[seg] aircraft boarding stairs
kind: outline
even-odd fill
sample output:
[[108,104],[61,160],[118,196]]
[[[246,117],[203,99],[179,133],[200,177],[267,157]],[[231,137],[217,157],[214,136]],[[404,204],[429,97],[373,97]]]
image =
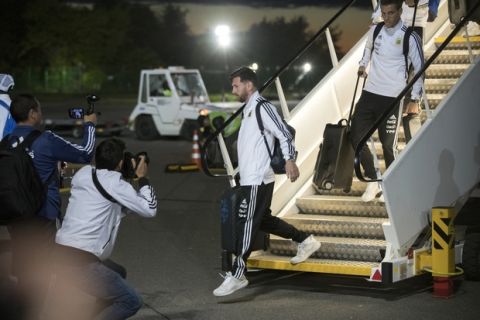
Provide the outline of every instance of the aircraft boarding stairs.
[[[249,267],[271,269],[363,276],[376,280],[374,273],[386,254],[390,257],[394,256],[385,237],[384,225],[389,226],[388,206],[377,200],[365,204],[360,197],[367,185],[355,178],[350,192],[345,194],[343,190],[319,190],[312,185],[313,165],[319,149],[317,144],[299,166],[302,175],[308,176],[303,185],[298,187],[296,191],[288,190],[286,178],[277,178],[272,212],[280,212],[278,216],[301,230],[313,234],[323,245],[306,262],[296,265],[290,264],[289,259],[295,255],[297,248],[294,242],[271,235],[268,251],[254,252],[248,261]],[[430,115],[435,116],[435,108],[440,105],[448,93],[472,62],[465,39],[458,35],[426,71],[425,90],[427,97],[427,112],[422,113],[423,121],[431,122]],[[374,135],[374,146],[381,172],[385,172],[385,166],[382,158],[381,145]],[[445,37],[437,36],[430,42],[430,47],[425,50],[426,59],[434,52],[435,48],[444,41]],[[480,53],[480,37],[470,37],[473,53],[477,58]],[[405,148],[402,126],[399,127],[398,151]],[[322,91],[329,84],[322,82],[312,91]],[[357,61],[353,52],[343,59]],[[449,32],[448,23],[444,19],[443,33]],[[337,72],[347,74],[341,66]],[[340,112],[344,116],[349,104]],[[351,91],[343,93],[351,99]],[[294,114],[291,121],[294,122],[299,115]],[[287,195],[291,196],[290,200],[281,199]],[[307,96],[305,104],[313,97]],[[358,45],[351,51],[359,51]],[[416,143],[414,138],[410,143]],[[409,201],[408,197],[402,201]]]

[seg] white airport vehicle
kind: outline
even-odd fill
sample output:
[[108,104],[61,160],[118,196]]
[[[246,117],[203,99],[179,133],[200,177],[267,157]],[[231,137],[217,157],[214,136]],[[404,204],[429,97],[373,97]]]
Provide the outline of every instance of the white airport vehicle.
[[211,104],[202,78],[198,69],[186,69],[182,67],[167,67],[169,68],[150,69],[141,71],[137,104],[129,117],[129,129],[134,131],[137,138],[143,140],[151,140],[163,136],[180,136],[191,139],[193,130],[199,128],[198,119],[200,115],[207,115],[209,111],[223,111],[230,112],[240,107],[241,103],[225,103]]

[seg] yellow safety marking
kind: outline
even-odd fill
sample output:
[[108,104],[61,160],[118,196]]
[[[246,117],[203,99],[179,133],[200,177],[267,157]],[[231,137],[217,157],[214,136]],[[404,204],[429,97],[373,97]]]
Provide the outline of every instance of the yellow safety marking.
[[[462,36],[456,36],[449,42],[452,43],[457,43],[455,44],[465,43],[467,42],[467,38]],[[438,37],[435,39],[435,43],[439,44],[443,43],[446,39],[448,37]],[[480,36],[472,36],[474,37],[469,37],[469,41],[472,42],[480,42]]]
[[455,215],[455,210],[452,208],[432,208],[432,238],[433,242],[432,249],[432,268],[433,276],[440,276],[453,273],[455,270],[455,263],[454,232],[453,222]]
[[426,268],[431,268],[432,264],[432,255],[430,252],[424,251],[417,254],[416,253],[415,260],[416,263],[415,268],[415,274],[418,275],[422,273]]
[[439,219],[438,219],[433,223],[433,227],[434,231],[433,236],[434,240],[441,246],[436,249],[445,249],[449,247],[453,242],[453,234],[451,231],[450,225],[448,219],[446,220],[445,220],[441,218]]
[[311,262],[307,261],[293,266],[289,261],[266,259],[259,259],[255,257],[248,259],[246,267],[260,269],[268,269],[292,271],[322,273],[335,274],[348,275],[363,276],[370,277],[372,266],[366,265],[352,265],[342,264],[339,260],[339,263],[324,264],[317,262]]

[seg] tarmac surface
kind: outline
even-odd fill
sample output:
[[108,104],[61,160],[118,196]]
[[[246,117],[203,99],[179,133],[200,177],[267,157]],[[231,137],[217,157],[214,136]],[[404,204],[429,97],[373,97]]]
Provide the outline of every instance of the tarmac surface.
[[156,189],[159,202],[158,216],[152,219],[127,217],[123,222],[113,259],[126,267],[128,271],[128,280],[138,291],[144,299],[145,305],[133,319],[203,319],[207,320],[222,319],[434,319],[478,319],[480,312],[480,282],[458,281],[455,296],[450,299],[433,298],[430,279],[416,279],[387,288],[360,278],[338,277],[294,272],[266,271],[248,273],[249,286],[229,296],[220,298],[214,297],[212,291],[224,280],[218,275],[221,271],[220,243],[219,198],[228,185],[225,178],[211,178],[199,172],[187,173],[166,173],[162,170],[168,162],[188,161],[191,148],[191,142],[179,140],[161,140],[150,142],[141,142],[127,137],[127,145],[135,151],[148,150],[151,159],[150,178]]
[[164,173],[166,164],[190,161],[191,142],[177,139],[162,139],[154,141],[138,141],[128,134],[123,136],[131,152],[148,151],[150,158],[149,177],[157,192],[159,206],[157,216],[151,219],[129,216],[123,220],[112,259],[126,267],[128,273],[127,280],[143,296],[144,306],[132,319],[139,320],[170,319],[227,320],[246,319],[313,319],[449,319],[475,320],[480,318],[480,282],[457,281],[455,296],[447,300],[432,297],[431,282],[427,279],[416,279],[400,283],[389,289],[361,278],[342,277],[294,272],[270,271],[266,270],[248,273],[249,286],[229,296],[220,298],[214,297],[212,291],[224,280],[218,275],[221,271],[219,197],[228,186],[226,178],[211,178],[200,172],[180,173]]

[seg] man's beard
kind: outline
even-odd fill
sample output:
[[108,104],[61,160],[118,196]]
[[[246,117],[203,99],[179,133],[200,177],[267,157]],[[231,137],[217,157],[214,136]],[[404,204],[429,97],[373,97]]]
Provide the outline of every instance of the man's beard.
[[247,98],[247,94],[242,94],[244,95],[239,95],[238,98],[239,101],[243,103],[246,102]]

